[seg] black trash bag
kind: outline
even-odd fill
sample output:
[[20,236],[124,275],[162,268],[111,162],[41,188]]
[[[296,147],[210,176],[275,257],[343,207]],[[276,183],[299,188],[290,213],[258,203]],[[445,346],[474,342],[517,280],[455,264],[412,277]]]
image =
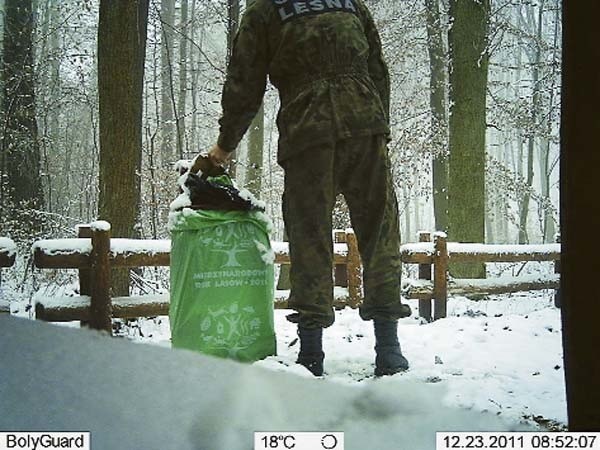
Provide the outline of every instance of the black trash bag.
[[254,203],[249,199],[244,198],[240,195],[240,191],[232,185],[226,184],[216,181],[223,177],[212,179],[192,173],[188,173],[184,186],[189,189],[189,195],[192,209],[219,210],[256,211],[264,211],[264,209]]

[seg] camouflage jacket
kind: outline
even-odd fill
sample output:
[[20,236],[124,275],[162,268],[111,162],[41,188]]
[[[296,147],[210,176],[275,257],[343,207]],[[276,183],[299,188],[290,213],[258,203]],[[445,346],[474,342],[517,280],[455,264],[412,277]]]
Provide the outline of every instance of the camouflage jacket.
[[357,136],[389,133],[389,109],[390,87],[388,70],[382,55],[380,39],[372,17],[362,0],[255,0],[246,10],[235,39],[222,96],[223,115],[220,120],[220,134],[218,143],[225,151],[234,151],[261,105],[266,86],[267,75],[279,92],[281,104],[277,120],[279,132],[279,148],[278,159],[280,163],[308,147]]

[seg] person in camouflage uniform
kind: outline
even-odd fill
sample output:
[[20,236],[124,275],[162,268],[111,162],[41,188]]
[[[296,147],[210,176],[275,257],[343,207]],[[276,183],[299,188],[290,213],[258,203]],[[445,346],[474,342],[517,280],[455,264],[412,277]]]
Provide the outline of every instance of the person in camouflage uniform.
[[268,77],[279,92],[281,104],[277,120],[279,133],[278,162],[285,170],[285,187],[283,200],[284,220],[289,239],[291,263],[291,287],[290,306],[297,311],[292,320],[297,322],[301,345],[298,361],[317,376],[323,374],[322,330],[334,323],[332,266],[332,211],[337,193],[342,193],[348,205],[363,264],[365,297],[359,313],[364,320],[373,320],[376,338],[376,375],[389,375],[408,369],[408,363],[401,352],[397,337],[397,319],[410,315],[410,308],[400,301],[400,244],[397,203],[392,181],[388,154],[390,83],[378,33],[372,17],[362,0],[255,0],[246,10],[235,39],[222,96],[223,115],[220,120],[220,133],[217,144],[210,150],[209,157],[217,164],[225,163],[236,148],[261,105]]

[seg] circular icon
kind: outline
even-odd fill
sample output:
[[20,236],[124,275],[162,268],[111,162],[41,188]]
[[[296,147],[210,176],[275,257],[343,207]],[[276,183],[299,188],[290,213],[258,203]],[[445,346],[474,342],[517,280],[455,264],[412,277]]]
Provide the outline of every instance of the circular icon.
[[338,443],[337,439],[334,435],[330,434],[326,434],[328,435],[324,435],[321,439],[321,445],[323,449],[328,450],[334,449],[336,448]]

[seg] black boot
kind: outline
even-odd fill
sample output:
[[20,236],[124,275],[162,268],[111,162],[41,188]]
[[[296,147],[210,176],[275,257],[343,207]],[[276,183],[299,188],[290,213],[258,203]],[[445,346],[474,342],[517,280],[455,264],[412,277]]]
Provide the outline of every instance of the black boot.
[[374,326],[376,341],[375,352],[376,350],[375,372],[375,376],[392,375],[409,369],[409,364],[405,357],[402,355],[397,335],[397,320],[375,320],[374,321]]
[[305,328],[298,325],[298,333],[300,340],[300,351],[296,362],[304,366],[315,376],[323,376],[323,367],[324,353],[322,349],[322,328]]

